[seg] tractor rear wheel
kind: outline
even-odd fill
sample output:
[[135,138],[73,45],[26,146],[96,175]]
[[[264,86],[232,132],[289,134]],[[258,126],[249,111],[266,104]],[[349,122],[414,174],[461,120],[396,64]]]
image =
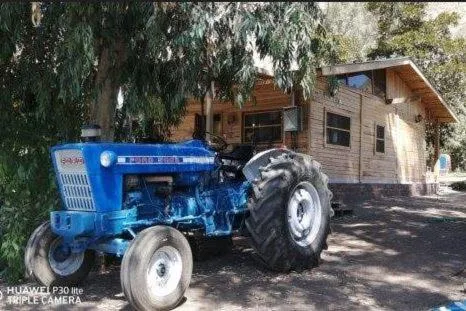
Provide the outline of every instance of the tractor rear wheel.
[[181,301],[190,282],[193,264],[192,255],[188,242],[181,232],[168,226],[154,226],[141,231],[134,239],[126,251],[121,264],[120,279],[122,288],[125,296],[133,307],[138,310],[170,310],[176,307]]
[[292,270],[300,270],[314,267],[318,265],[321,252],[326,246],[326,240],[330,230],[329,224],[332,211],[330,205],[331,193],[328,188],[328,177],[320,170],[320,164],[307,155],[295,153],[290,153],[271,158],[268,164],[260,169],[260,178],[254,181],[248,206],[251,215],[246,219],[246,226],[250,234],[250,243],[265,264],[272,270],[286,272]]
[[35,278],[37,281],[46,286],[57,285],[69,286],[79,284],[86,278],[93,266],[95,261],[95,252],[92,250],[87,250],[81,253],[72,253],[70,249],[64,248],[61,244],[62,239],[52,232],[50,222],[48,221],[38,227],[32,234],[27,244],[25,252],[25,258],[26,276]]

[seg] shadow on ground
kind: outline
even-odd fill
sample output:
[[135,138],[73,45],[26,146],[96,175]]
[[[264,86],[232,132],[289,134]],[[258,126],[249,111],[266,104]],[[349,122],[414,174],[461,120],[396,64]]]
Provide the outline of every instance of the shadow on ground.
[[[332,227],[333,232],[329,239],[329,249],[323,253],[321,266],[312,270],[299,273],[280,274],[267,271],[251,256],[252,251],[244,239],[237,239],[232,253],[205,261],[195,263],[192,281],[185,300],[177,310],[396,310],[427,310],[451,300],[458,300],[466,297],[464,290],[466,259],[466,194],[451,193],[436,197],[398,198],[374,200],[363,203],[353,202],[354,211],[352,215],[334,219]],[[71,306],[56,306],[51,309],[102,310],[130,310],[120,288],[118,267],[114,267],[104,274],[93,273],[83,288],[82,304]],[[6,307],[11,310],[38,310],[37,306]],[[49,311],[51,305],[39,307]]]

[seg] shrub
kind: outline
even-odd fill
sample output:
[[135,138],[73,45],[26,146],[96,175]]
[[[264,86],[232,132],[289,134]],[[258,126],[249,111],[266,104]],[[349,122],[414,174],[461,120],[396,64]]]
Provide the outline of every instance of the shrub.
[[451,188],[454,190],[461,191],[466,191],[466,181],[463,181],[459,182],[455,182],[451,184]]
[[33,151],[27,152],[13,161],[3,158],[0,165],[0,192],[2,198],[0,204],[0,261],[1,275],[5,277],[7,281],[12,282],[19,280],[23,276],[24,266],[23,261],[25,245],[32,231],[42,222],[48,219],[49,212],[58,204],[58,198],[55,183],[51,169],[49,153],[45,146]]

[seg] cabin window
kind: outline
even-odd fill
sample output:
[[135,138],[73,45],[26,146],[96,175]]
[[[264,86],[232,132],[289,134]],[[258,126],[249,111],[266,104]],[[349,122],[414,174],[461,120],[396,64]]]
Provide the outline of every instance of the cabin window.
[[347,75],[347,85],[350,87],[354,88],[370,93],[372,92],[372,72],[370,71],[366,71],[364,72],[352,73]]
[[351,121],[350,117],[348,117],[329,112],[326,112],[326,140],[327,144],[337,145],[341,146],[350,147],[351,134],[350,129],[351,125]]
[[271,143],[282,142],[282,111],[269,111],[267,112],[263,112],[245,113],[243,116],[243,142],[253,143]]
[[217,135],[221,135],[222,133],[222,115],[220,114],[214,114],[213,119],[213,134]]
[[[203,116],[197,113],[195,115],[195,119],[194,130],[196,133],[201,134],[205,132],[206,117],[205,115]],[[218,114],[214,114],[213,119],[213,134],[217,135],[221,135],[222,133],[222,119],[221,114],[216,113]]]
[[386,80],[385,69],[379,69],[381,70],[376,70],[359,72],[340,75],[336,76],[340,84],[366,92],[380,97],[385,99],[386,91]]
[[375,148],[377,153],[385,153],[385,126],[377,125],[376,126],[376,135]]

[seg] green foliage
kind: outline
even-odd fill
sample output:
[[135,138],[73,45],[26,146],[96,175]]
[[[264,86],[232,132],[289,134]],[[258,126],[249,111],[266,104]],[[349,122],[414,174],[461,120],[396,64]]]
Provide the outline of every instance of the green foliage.
[[462,191],[466,191],[466,182],[462,181],[460,182],[455,182],[450,185],[453,190]]
[[[455,38],[451,35],[450,28],[458,24],[459,14],[444,12],[432,19],[425,19],[427,3],[421,3],[390,2],[378,3],[372,2],[367,4],[367,8],[378,17],[379,38],[377,47],[369,54],[370,58],[401,56],[410,56],[423,71],[427,77],[433,84],[460,119],[460,122],[452,125],[442,125],[440,142],[443,152],[451,153],[454,166],[465,165],[466,145],[464,122],[466,115],[466,38]],[[432,158],[433,130],[433,124],[427,124],[427,136],[428,150],[432,151],[428,157]]]
[[338,63],[349,63],[355,61],[363,61],[367,59],[367,54],[371,48],[376,47],[377,31],[377,22],[375,17],[368,11],[363,2],[328,2],[323,5],[323,11],[325,15],[324,24],[334,39],[338,50]]
[[[9,280],[15,280],[22,276],[24,247],[29,236],[36,226],[48,218],[48,212],[58,205],[54,179],[52,172],[48,147],[60,141],[76,139],[82,119],[82,105],[74,101],[63,101],[59,99],[58,78],[54,72],[53,51],[59,43],[55,40],[59,30],[46,19],[40,28],[34,28],[30,22],[30,6],[15,4],[2,4],[0,11],[0,39],[4,42],[10,42],[10,49],[1,54],[0,89],[0,174],[0,261]],[[26,36],[29,40],[20,40]]]
[[315,3],[192,3],[156,4],[154,16],[148,22],[148,31],[153,33],[148,45],[155,46],[162,45],[168,52],[160,55],[184,68],[176,80],[186,86],[195,98],[203,99],[211,85],[211,81],[215,82],[217,97],[231,100],[241,106],[248,99],[254,85],[256,74],[253,58],[256,48],[261,58],[270,57],[272,64],[276,82],[281,89],[288,90],[294,87],[302,87],[306,96],[310,95],[315,75],[314,69],[335,56],[335,52],[323,26],[323,16]]
[[179,110],[172,110],[168,111],[165,106],[160,103],[160,99],[154,97],[148,104],[137,109],[137,114],[129,113],[126,105],[117,110],[116,115],[116,125],[115,138],[117,141],[136,142],[165,142],[169,141],[169,136],[165,133],[169,133],[171,125],[178,122],[179,116],[184,114],[185,105],[178,107]]

